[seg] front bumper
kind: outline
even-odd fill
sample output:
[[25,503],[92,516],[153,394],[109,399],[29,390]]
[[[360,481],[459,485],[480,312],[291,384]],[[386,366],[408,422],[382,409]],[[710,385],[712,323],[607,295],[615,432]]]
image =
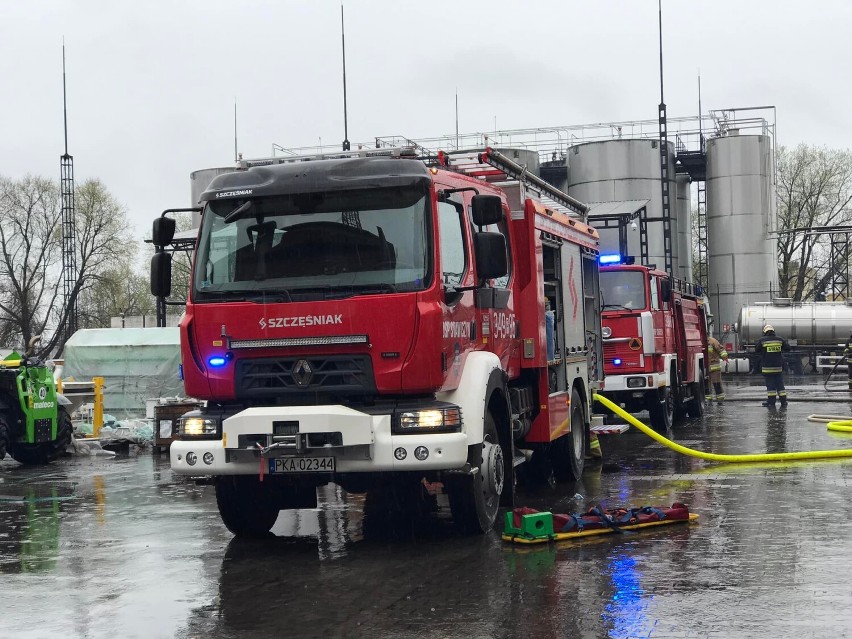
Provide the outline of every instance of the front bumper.
[[[644,373],[638,372],[624,375],[606,375],[602,390],[603,394],[620,392],[635,393],[640,396],[649,390],[667,386],[667,378],[665,373]],[[642,378],[644,381],[644,385],[637,387],[628,387],[628,380]],[[649,378],[651,382],[649,385]]]
[[[334,457],[336,473],[356,473],[454,470],[463,468],[468,458],[468,438],[464,432],[450,433],[395,434],[391,433],[391,415],[372,415],[342,406],[303,406],[297,407],[258,407],[246,409],[224,420],[222,440],[175,440],[170,447],[171,470],[178,474],[197,476],[256,474],[260,472],[261,456],[256,447],[239,447],[240,436],[273,436],[274,423],[296,424],[295,440],[300,435],[333,432],[342,434],[342,444],[310,448],[294,445],[275,448],[263,456],[265,460],[276,457]],[[426,447],[429,453],[425,460],[415,459],[414,450],[420,446]],[[393,452],[400,447],[407,453],[403,459],[397,459]],[[195,462],[192,466],[187,461],[189,454],[194,454]],[[206,462],[205,453],[211,453]]]

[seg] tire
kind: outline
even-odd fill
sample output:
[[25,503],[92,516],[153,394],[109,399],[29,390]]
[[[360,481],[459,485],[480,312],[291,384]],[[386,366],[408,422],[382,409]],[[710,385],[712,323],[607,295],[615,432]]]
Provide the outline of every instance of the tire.
[[446,485],[452,516],[455,523],[465,534],[483,534],[492,529],[496,520],[506,475],[504,451],[498,437],[496,422],[490,409],[485,413],[483,443],[470,460],[471,466],[477,468],[477,472],[471,476],[450,477]]
[[694,418],[700,417],[704,414],[705,394],[705,381],[703,371],[699,369],[698,374],[698,380],[690,385],[692,390],[692,398],[687,402],[686,407],[689,417]]
[[73,425],[70,416],[64,408],[59,407],[57,418],[58,423],[57,428],[57,438],[51,444],[52,450],[48,461],[52,461],[66,454],[68,448],[71,443],[73,432]]
[[688,388],[687,386],[673,385],[672,386],[672,395],[674,407],[673,418],[672,423],[676,423],[686,418],[687,414],[687,407],[683,396],[684,390]]
[[57,436],[53,441],[36,444],[16,444],[10,447],[9,452],[14,459],[23,465],[40,465],[49,463],[54,461],[66,453],[67,449],[71,442],[73,427],[70,417],[65,409],[60,407],[57,414]]
[[259,537],[268,535],[276,521],[280,510],[278,501],[273,493],[272,481],[262,482],[255,475],[218,476],[216,483],[216,499],[221,518],[227,529],[237,537]]
[[652,393],[649,397],[649,402],[648,409],[650,416],[651,426],[657,430],[666,431],[671,428],[674,418],[674,398],[670,388],[665,386],[660,393],[656,394]]
[[2,461],[5,457],[9,447],[9,438],[8,427],[4,421],[0,420],[0,461]]
[[559,438],[551,444],[551,453],[554,478],[559,482],[577,481],[581,478],[585,462],[585,455],[587,440],[584,413],[579,392],[574,388],[571,393],[570,424],[571,434]]

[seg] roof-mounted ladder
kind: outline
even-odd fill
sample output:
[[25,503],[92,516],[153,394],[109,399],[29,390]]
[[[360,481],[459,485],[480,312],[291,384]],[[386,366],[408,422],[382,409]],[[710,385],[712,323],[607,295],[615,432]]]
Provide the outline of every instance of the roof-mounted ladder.
[[294,163],[329,159],[370,158],[382,157],[391,158],[424,159],[415,147],[402,147],[374,148],[365,148],[349,151],[330,151],[325,153],[285,156],[277,156],[247,160],[240,158],[235,165],[237,169],[248,169],[254,167]]
[[532,186],[539,192],[541,200],[547,207],[574,217],[580,217],[584,223],[589,207],[585,204],[563,192],[527,170],[526,166],[521,165],[505,155],[491,148],[487,148],[484,152],[474,151],[438,152],[439,164],[463,174],[490,182],[498,183],[513,180]]

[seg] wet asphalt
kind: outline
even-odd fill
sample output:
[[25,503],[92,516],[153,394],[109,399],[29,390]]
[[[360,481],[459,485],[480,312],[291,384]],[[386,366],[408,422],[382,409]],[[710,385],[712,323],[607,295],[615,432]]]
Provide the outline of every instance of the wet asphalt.
[[[365,497],[322,488],[318,509],[282,512],[269,540],[234,540],[220,522],[212,489],[172,477],[166,457],[133,448],[129,456],[113,458],[75,456],[41,468],[22,467],[8,459],[0,463],[0,637],[142,637],[242,638],[247,637],[511,638],[520,637],[852,637],[852,508],[845,496],[852,486],[852,459],[787,463],[718,464],[680,455],[634,431],[602,439],[605,461],[588,469],[580,482],[521,490],[516,504],[573,513],[599,504],[605,507],[686,504],[700,516],[699,523],[537,547],[516,547],[503,542],[497,529],[482,537],[463,537],[441,516],[420,530],[392,534],[364,518]],[[668,434],[681,445],[722,454],[852,448],[852,436],[829,434],[824,425],[806,420],[812,414],[852,415],[848,393],[825,391],[820,377],[787,379],[791,402],[785,412],[760,407],[763,391],[759,378],[726,378],[729,400],[708,406],[705,416],[676,425]]]

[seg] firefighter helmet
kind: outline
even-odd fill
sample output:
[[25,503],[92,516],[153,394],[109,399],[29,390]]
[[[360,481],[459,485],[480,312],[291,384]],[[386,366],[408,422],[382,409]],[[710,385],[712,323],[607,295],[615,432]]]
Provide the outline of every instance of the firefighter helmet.
[[768,324],[764,326],[763,331],[764,334],[771,332],[774,332],[774,327],[771,325]]

